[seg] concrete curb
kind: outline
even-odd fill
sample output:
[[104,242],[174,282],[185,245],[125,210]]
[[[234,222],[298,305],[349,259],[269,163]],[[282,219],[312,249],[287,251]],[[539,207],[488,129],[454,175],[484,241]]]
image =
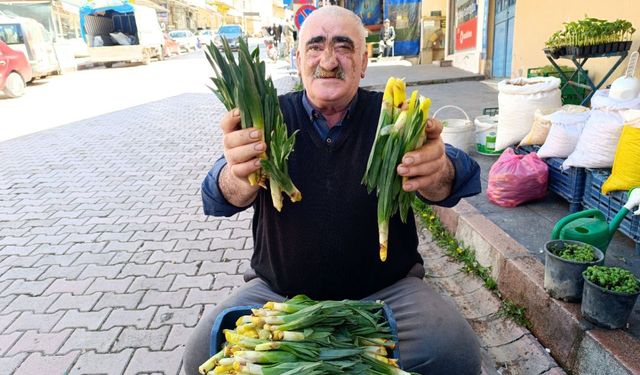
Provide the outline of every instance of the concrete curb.
[[640,343],[626,332],[621,330],[610,331],[600,329],[581,318],[579,304],[562,302],[549,297],[543,287],[544,267],[530,252],[463,199],[455,208],[434,207],[444,226],[459,240],[474,249],[479,263],[492,269],[492,275],[498,284],[498,288],[504,296],[527,309],[527,317],[533,324],[532,333],[551,351],[551,355],[568,371],[580,374],[640,374],[640,363],[637,359],[640,352]]
[[[468,76],[448,78],[442,78],[434,79],[406,81],[406,86],[419,86],[436,84],[440,84],[465,81],[480,81],[485,79],[485,75],[472,75]],[[380,90],[384,90],[385,84],[377,84],[362,86],[362,88],[369,90],[379,89]]]

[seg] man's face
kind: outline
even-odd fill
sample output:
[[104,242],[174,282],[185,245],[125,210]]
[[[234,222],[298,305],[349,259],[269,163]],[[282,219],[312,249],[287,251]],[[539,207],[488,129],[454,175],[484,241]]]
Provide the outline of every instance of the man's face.
[[349,17],[333,17],[327,14],[323,14],[316,17],[307,19],[303,33],[300,37],[300,44],[296,55],[299,73],[311,103],[320,108],[328,106],[339,106],[348,104],[355,94],[360,80],[364,75],[367,64],[367,55],[361,35],[358,31],[358,25]]

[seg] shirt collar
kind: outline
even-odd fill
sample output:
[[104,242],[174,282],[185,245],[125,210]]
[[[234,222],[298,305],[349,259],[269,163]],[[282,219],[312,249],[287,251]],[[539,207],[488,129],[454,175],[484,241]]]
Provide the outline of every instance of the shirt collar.
[[[312,122],[317,118],[324,118],[320,112],[313,108],[309,101],[305,90],[303,91],[302,100],[303,106],[309,118]],[[358,91],[356,93],[348,106],[347,110],[342,120],[350,118],[351,114],[355,109],[357,103],[358,97]]]

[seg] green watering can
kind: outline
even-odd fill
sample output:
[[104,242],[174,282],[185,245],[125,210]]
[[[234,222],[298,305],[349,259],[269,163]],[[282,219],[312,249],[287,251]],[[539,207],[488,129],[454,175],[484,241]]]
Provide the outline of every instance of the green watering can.
[[[579,241],[591,244],[605,253],[612,238],[627,213],[635,207],[640,205],[640,188],[634,188],[629,191],[628,195],[629,197],[627,202],[610,223],[607,223],[605,215],[597,209],[591,209],[578,212],[569,215],[559,220],[555,225],[551,235],[551,239],[561,239]],[[640,216],[640,208],[633,213]]]

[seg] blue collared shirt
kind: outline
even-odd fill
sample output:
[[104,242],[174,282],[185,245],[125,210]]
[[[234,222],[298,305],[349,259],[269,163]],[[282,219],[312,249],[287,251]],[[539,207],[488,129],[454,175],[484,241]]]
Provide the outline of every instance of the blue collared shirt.
[[[464,152],[452,146],[445,144],[445,152],[455,168],[455,175],[451,193],[446,199],[438,202],[432,202],[418,195],[425,203],[446,207],[452,207],[458,203],[461,198],[478,194],[481,190],[480,177],[480,167],[471,157]],[[228,217],[242,211],[248,207],[237,207],[229,203],[221,192],[218,183],[218,178],[221,171],[226,164],[226,159],[222,155],[214,164],[202,183],[202,192],[203,206],[205,215],[222,216]],[[311,106],[305,92],[302,97],[302,103],[317,132],[328,144],[335,143],[339,136],[343,127],[348,126],[349,114],[355,107],[357,100],[357,94],[350,104],[342,120],[330,129],[325,118]]]
[[319,111],[313,108],[309,101],[305,91],[302,96],[302,100],[303,106],[314,128],[325,142],[329,145],[337,141],[343,127],[346,126],[350,117],[350,113],[354,110],[357,103],[358,96],[357,93],[350,103],[345,113],[340,121],[330,128],[327,121]]

